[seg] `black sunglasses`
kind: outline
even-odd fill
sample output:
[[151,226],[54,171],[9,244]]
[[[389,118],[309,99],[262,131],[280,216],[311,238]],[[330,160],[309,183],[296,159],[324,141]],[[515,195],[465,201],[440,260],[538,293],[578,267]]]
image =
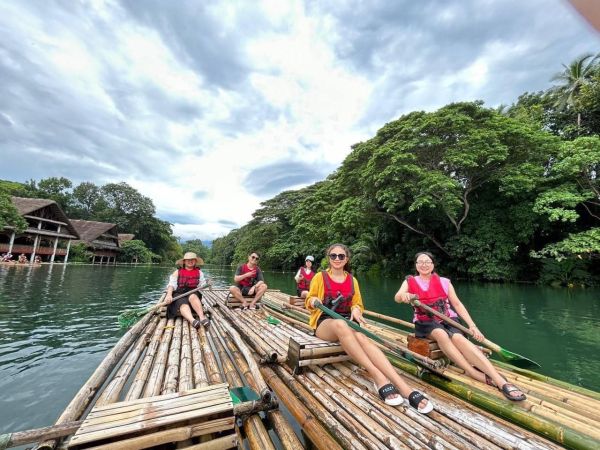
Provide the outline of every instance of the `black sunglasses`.
[[259,260],[259,256],[250,256],[251,259],[255,260]]
[[338,259],[341,261],[345,260],[346,256],[345,254],[341,254],[331,253],[328,255],[330,259],[334,260]]

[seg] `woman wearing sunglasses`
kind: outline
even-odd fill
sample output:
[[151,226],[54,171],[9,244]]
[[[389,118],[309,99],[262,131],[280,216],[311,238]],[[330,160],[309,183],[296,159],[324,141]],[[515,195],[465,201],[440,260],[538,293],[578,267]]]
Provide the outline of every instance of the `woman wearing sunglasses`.
[[[426,338],[436,341],[443,352],[472,378],[498,388],[507,399],[514,401],[526,400],[525,394],[513,384],[507,382],[477,347],[465,337],[461,331],[421,308],[416,307],[414,317],[416,338]],[[460,316],[468,325],[476,341],[483,341],[485,338],[475,324],[467,310],[458,297],[449,279],[440,276],[434,272],[434,256],[428,252],[420,252],[415,255],[416,276],[408,276],[395,296],[395,301],[409,303],[412,295],[417,295],[422,303],[455,320]]]
[[[256,309],[256,304],[267,290],[267,286],[264,281],[263,273],[258,266],[259,256],[257,252],[251,252],[248,256],[248,261],[237,268],[234,278],[235,285],[230,287],[230,292],[235,298],[241,302],[242,306],[242,310],[250,309],[252,310]],[[248,307],[247,297],[254,297]]]
[[349,264],[350,254],[348,247],[342,244],[334,244],[327,249],[328,270],[316,274],[312,280],[306,302],[306,306],[311,313],[309,325],[316,330],[316,336],[330,342],[339,342],[342,347],[353,360],[368,371],[374,381],[375,387],[381,399],[387,404],[394,406],[404,403],[404,397],[408,398],[409,404],[425,415],[433,409],[433,403],[418,391],[412,391],[382,352],[369,338],[349,327],[345,321],[331,318],[315,307],[316,300],[334,310],[339,314],[362,325],[366,323],[362,315],[363,305],[357,280],[346,270]]

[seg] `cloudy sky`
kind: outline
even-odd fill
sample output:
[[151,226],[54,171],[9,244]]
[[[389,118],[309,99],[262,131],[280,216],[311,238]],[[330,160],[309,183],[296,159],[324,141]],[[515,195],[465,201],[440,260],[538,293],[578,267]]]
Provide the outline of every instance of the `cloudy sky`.
[[373,135],[383,124],[413,110],[432,110],[453,101],[483,99],[489,107],[513,102],[522,92],[546,89],[561,65],[586,52],[598,51],[600,38],[564,0],[351,1],[234,1],[92,0],[88,1],[0,0],[0,178],[18,181],[64,175],[77,183],[88,180],[98,184],[125,181],[153,200],[160,218],[173,222],[175,234],[183,238],[212,239],[246,223],[260,202],[284,190],[301,187],[324,178],[340,164],[352,145]]

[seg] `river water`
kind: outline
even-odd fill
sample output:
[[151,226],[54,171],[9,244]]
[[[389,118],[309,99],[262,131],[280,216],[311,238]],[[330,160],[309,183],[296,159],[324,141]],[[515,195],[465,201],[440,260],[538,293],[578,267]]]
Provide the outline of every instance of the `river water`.
[[[172,268],[151,266],[128,267],[68,266],[58,264],[38,267],[0,266],[0,433],[51,425],[123,333],[118,327],[116,316],[124,309],[145,306],[155,301],[163,290]],[[459,283],[454,283],[459,296],[486,337],[512,351],[526,356],[542,364],[541,373],[595,390],[600,390],[600,289],[572,290],[523,285]],[[393,296],[400,284],[400,279],[363,279],[358,277],[366,308],[410,321],[412,315],[410,307],[393,303]],[[295,291],[293,273],[268,273],[264,274],[270,287],[289,292]],[[233,275],[233,270],[207,267],[204,271],[218,287],[228,285]]]

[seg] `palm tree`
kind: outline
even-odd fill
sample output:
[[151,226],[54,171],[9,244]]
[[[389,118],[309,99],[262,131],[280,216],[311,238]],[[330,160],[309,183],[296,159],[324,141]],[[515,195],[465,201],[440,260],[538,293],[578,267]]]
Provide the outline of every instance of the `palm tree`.
[[[577,110],[578,106],[578,96],[583,85],[587,83],[598,68],[597,62],[600,58],[600,53],[595,55],[591,54],[586,54],[574,60],[568,65],[562,64],[564,70],[552,77],[552,81],[556,81],[561,82],[550,91],[557,96],[556,106],[561,110],[572,108]],[[581,112],[577,111],[577,126],[581,127]]]

